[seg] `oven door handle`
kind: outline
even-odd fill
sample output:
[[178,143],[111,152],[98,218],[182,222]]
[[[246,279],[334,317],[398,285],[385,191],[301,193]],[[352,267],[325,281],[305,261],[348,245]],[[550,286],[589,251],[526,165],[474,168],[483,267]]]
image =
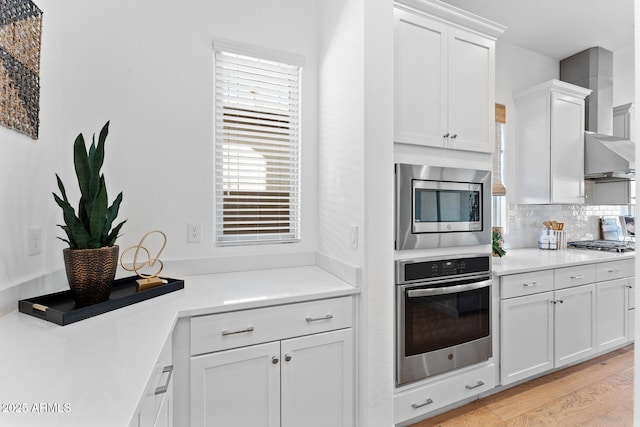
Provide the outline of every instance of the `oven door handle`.
[[492,280],[484,280],[486,281],[477,282],[468,284],[437,288],[407,290],[406,294],[409,298],[431,296],[438,295],[449,294],[473,290],[491,286]]

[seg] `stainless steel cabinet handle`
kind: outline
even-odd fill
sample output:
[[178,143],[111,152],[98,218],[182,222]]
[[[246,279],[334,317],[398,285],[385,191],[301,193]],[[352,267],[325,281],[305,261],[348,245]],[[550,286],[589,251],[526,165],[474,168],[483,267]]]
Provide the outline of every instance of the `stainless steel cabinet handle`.
[[168,388],[172,374],[173,369],[173,365],[169,365],[164,367],[162,373],[168,373],[168,375],[165,384],[156,388],[155,393],[155,395],[162,394],[166,392]]
[[584,278],[584,275],[580,274],[581,275],[570,276],[571,279],[580,279]]
[[420,404],[413,403],[411,406],[415,409],[417,409],[433,403],[433,400],[430,398],[428,398],[424,403]]
[[279,363],[279,358],[277,356],[273,356],[272,359],[272,364],[274,364],[274,365]]
[[285,354],[285,361],[289,362],[289,360],[290,362],[292,358],[290,354]]
[[538,285],[538,282],[533,282],[529,283],[523,283],[523,287],[534,287]]
[[253,325],[244,329],[233,331],[224,330],[222,331],[221,332],[223,336],[238,334],[252,332],[254,329]]
[[313,318],[309,317],[306,317],[306,322],[309,322],[307,323],[323,320],[328,320],[333,318],[333,316],[332,314],[328,314],[322,317]]
[[475,385],[466,385],[465,388],[471,390],[477,388],[484,385],[485,383],[479,380]]

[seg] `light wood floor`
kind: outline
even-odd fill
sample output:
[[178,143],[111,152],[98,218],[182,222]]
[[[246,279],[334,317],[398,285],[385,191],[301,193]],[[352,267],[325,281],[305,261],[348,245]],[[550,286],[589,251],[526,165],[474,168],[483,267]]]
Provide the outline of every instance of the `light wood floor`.
[[619,350],[514,387],[413,425],[410,427],[422,427],[441,426],[445,427],[464,426],[484,427],[557,426],[624,427],[633,425],[633,344]]

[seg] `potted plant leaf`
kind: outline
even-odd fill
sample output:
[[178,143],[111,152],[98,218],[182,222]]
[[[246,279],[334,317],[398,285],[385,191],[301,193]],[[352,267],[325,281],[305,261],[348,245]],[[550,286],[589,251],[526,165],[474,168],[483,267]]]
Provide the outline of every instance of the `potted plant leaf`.
[[121,228],[126,220],[112,227],[114,221],[117,216],[122,198],[122,191],[109,207],[105,178],[100,172],[104,159],[104,148],[109,126],[109,120],[102,128],[96,145],[94,133],[91,146],[87,152],[84,136],[80,133],[75,140],[73,148],[75,171],[81,194],[77,213],[68,201],[64,185],[56,173],[56,177],[60,195],[53,193],[54,199],[63,211],[64,225],[60,225],[68,238],[57,237],[68,243],[69,247],[63,250],[65,268],[71,292],[78,306],[85,306],[108,300],[117,267],[119,247],[115,243]]

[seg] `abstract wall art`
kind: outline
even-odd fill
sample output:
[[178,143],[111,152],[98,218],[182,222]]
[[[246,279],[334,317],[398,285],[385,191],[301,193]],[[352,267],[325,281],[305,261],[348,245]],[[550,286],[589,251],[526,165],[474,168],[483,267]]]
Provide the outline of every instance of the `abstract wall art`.
[[34,139],[38,139],[40,84],[39,80],[42,19],[42,11],[30,0],[0,0],[0,125],[4,126],[27,135]]

